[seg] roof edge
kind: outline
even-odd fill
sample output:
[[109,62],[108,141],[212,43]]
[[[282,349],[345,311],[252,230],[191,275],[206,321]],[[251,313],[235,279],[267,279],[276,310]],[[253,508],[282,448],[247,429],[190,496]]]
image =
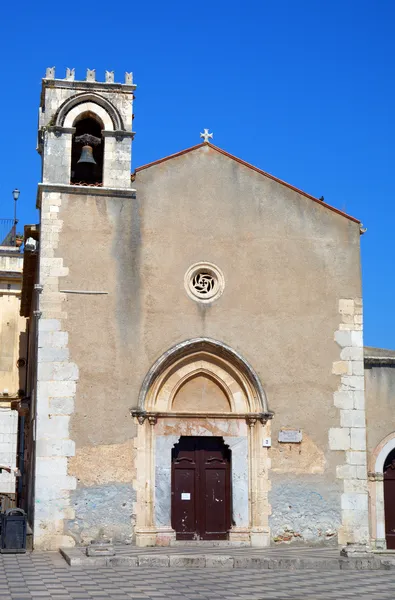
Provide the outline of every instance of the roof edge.
[[376,366],[387,366],[391,365],[395,366],[395,350],[391,350],[382,348],[370,347],[364,346],[364,361],[365,365]]
[[138,167],[135,169],[134,174],[151,167],[181,156],[204,146],[208,146],[223,155],[256,172],[286,187],[291,190],[308,198],[322,206],[356,223],[361,224],[360,220],[330,205],[294,186],[270,174],[247,162],[208,142],[203,142],[201,143],[165,157]]

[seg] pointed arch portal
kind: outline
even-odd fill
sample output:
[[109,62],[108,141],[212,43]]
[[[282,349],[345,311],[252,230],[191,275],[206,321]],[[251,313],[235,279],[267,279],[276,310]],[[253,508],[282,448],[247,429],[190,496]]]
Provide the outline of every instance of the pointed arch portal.
[[370,528],[372,536],[372,547],[378,550],[395,549],[395,539],[393,534],[395,521],[394,500],[395,479],[393,469],[395,467],[389,468],[389,464],[395,457],[395,431],[382,440],[373,452],[370,460],[368,476],[370,512]]
[[[167,351],[156,361],[147,374],[141,388],[137,409],[130,409],[139,426],[136,440],[137,456],[136,544],[140,546],[168,545],[181,534],[173,529],[174,521],[174,506],[179,506],[187,514],[192,514],[184,504],[196,502],[195,492],[184,490],[174,483],[174,469],[172,457],[181,440],[189,437],[193,446],[200,447],[205,439],[212,438],[229,448],[230,494],[226,495],[225,490],[216,490],[216,494],[230,499],[231,525],[225,535],[228,540],[248,542],[256,546],[269,545],[268,460],[267,450],[262,441],[270,436],[270,420],[274,414],[269,411],[263,386],[253,368],[235,351],[227,345],[209,338],[196,338],[181,343]],[[213,476],[209,468],[205,476]],[[218,471],[218,480],[222,477]]]

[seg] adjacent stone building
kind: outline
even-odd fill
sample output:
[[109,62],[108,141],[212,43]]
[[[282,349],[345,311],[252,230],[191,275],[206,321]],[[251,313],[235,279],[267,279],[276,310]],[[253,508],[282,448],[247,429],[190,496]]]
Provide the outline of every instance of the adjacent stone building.
[[18,247],[9,243],[8,236],[0,246],[0,466],[4,467],[0,473],[0,499],[2,508],[6,508],[15,504],[17,490],[16,483],[18,437],[18,409],[19,399],[24,395],[26,366],[26,319],[20,316],[20,305],[22,282],[23,255]]
[[[22,312],[30,321],[29,378],[30,426],[27,432],[31,479],[26,499],[36,547],[49,549],[86,543],[103,535],[141,545],[168,545],[177,540],[225,540],[263,546],[287,540],[308,544],[370,544],[369,514],[359,221],[207,142],[131,171],[133,82],[130,73],[122,85],[108,72],[104,83],[95,81],[95,71],[88,71],[86,81],[75,81],[73,70],[60,80],[50,68],[43,82],[40,110],[39,148],[44,169],[38,192],[39,226],[27,229],[26,236],[34,241],[26,252]],[[379,431],[368,444],[378,444]]]

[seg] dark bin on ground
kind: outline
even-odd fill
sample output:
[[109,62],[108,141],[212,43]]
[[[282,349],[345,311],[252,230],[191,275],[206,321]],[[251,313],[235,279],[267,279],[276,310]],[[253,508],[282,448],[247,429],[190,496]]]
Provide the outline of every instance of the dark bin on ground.
[[5,511],[1,516],[1,544],[0,553],[22,553],[26,552],[26,534],[27,524],[26,513],[21,509],[17,508],[13,508]]

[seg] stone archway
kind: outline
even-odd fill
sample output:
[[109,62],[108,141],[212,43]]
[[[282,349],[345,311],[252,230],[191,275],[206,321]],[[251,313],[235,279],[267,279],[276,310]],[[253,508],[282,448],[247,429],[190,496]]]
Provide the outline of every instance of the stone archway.
[[376,448],[372,454],[370,461],[368,477],[369,483],[370,521],[371,539],[372,547],[377,550],[386,550],[386,543],[385,517],[384,506],[384,465],[387,457],[391,451],[395,449],[395,431],[384,438]]
[[235,541],[246,541],[255,546],[269,546],[268,461],[267,447],[263,447],[263,439],[270,436],[270,420],[273,414],[268,410],[266,397],[259,379],[247,362],[225,344],[206,338],[198,338],[178,345],[166,353],[153,365],[144,381],[140,395],[138,408],[130,411],[139,424],[136,442],[137,455],[136,502],[136,544],[140,546],[159,545],[169,545],[175,538],[175,533],[171,526],[171,450],[182,436],[221,436],[232,451],[232,472],[233,524],[229,533],[229,539]]

